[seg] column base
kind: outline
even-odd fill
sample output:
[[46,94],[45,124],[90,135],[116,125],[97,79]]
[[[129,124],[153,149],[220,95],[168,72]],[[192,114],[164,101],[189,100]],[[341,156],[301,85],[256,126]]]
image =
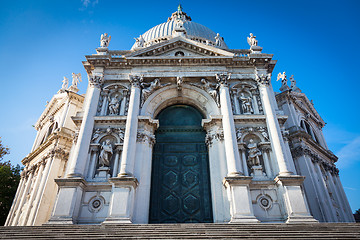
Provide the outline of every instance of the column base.
[[48,222],[47,222],[42,225],[72,225],[76,224],[73,220],[72,218],[68,217],[51,217]]
[[108,219],[107,217],[105,221],[100,224],[103,225],[108,225],[115,224],[113,225],[120,224],[132,224],[132,221],[128,218],[113,218],[109,217]]
[[291,216],[290,218],[289,216],[286,222],[287,223],[294,224],[303,223],[307,224],[306,223],[312,224],[315,223],[319,223],[318,221],[311,216]]
[[230,223],[229,221],[230,225],[232,223],[237,223],[246,224],[246,223],[250,224],[254,223],[258,223],[260,222],[256,217],[252,216],[247,216],[249,217],[243,216],[240,217],[242,218],[231,218]]

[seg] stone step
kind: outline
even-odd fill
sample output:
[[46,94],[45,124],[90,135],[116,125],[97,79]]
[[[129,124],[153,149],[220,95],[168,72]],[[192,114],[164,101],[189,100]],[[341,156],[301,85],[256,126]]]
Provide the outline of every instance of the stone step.
[[112,225],[49,225],[30,227],[0,227],[0,239],[96,239],[192,239],[252,239],[256,238],[261,239],[360,239],[360,224],[344,223],[321,223],[319,224],[134,224]]

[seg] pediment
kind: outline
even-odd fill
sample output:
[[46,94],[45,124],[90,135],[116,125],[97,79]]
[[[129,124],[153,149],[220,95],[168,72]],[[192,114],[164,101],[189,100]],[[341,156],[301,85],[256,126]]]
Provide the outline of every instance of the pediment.
[[210,57],[225,56],[230,57],[234,56],[234,53],[228,51],[204,44],[191,40],[182,37],[178,37],[165,42],[161,43],[145,48],[136,51],[126,56],[127,58],[134,57]]
[[290,95],[295,105],[296,106],[304,112],[309,114],[314,117],[312,118],[324,126],[325,124],[324,120],[321,117],[317,111],[314,107],[313,104],[307,97],[304,93],[298,93],[292,92]]

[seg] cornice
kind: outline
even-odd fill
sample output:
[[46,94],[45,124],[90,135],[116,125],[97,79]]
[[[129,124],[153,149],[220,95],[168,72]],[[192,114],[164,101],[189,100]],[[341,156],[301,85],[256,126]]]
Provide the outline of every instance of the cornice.
[[[235,124],[240,123],[252,123],[256,122],[261,123],[266,123],[266,115],[261,114],[252,114],[246,115],[240,114],[242,115],[233,115]],[[281,115],[277,115],[277,119],[278,119],[280,125],[283,125],[286,121],[288,117],[289,116]]]

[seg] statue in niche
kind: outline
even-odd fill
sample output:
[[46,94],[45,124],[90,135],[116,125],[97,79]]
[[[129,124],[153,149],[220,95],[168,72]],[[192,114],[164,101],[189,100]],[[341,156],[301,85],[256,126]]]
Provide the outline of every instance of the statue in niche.
[[113,151],[111,143],[109,139],[107,139],[107,140],[103,142],[101,146],[101,150],[99,156],[99,165],[102,167],[109,167],[110,165],[110,161],[113,154]]
[[201,79],[201,83],[203,84],[203,89],[209,93],[215,100],[218,105],[219,105],[220,101],[218,92],[219,84],[211,84],[205,79]]
[[248,165],[252,167],[253,166],[260,166],[260,160],[259,156],[261,155],[261,151],[257,148],[257,144],[255,143],[253,139],[249,139],[249,144],[247,146],[248,150],[249,148],[248,153],[248,157],[247,161]]
[[100,46],[103,47],[108,47],[109,43],[111,39],[111,35],[110,37],[107,33],[105,33],[101,35]]
[[177,90],[180,91],[182,90],[183,78],[178,76],[176,82],[177,86]]
[[250,37],[247,37],[247,41],[250,46],[257,46],[258,44],[258,40],[256,40],[256,36],[255,36],[251,33],[250,32]]
[[239,98],[241,101],[241,105],[243,114],[249,114],[253,113],[253,107],[252,109],[251,98],[249,97],[247,97],[243,94],[245,93],[241,93]]
[[108,97],[109,103],[109,114],[112,115],[117,115],[119,114],[120,102],[122,100],[119,100],[119,94],[116,94],[113,98]]
[[141,34],[138,38],[133,38],[136,40],[135,44],[136,48],[140,48],[144,47],[145,40],[144,39]]

